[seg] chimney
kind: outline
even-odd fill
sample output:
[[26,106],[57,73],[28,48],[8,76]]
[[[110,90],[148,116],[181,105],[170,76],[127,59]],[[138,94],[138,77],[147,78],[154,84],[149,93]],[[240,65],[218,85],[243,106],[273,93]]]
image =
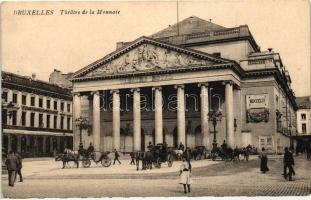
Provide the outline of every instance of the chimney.
[[116,45],[116,49],[118,49],[124,46],[124,42],[117,42]]
[[35,80],[36,80],[36,74],[34,73],[32,73],[32,79]]
[[271,52],[272,52],[272,49],[274,48],[268,48],[268,51]]

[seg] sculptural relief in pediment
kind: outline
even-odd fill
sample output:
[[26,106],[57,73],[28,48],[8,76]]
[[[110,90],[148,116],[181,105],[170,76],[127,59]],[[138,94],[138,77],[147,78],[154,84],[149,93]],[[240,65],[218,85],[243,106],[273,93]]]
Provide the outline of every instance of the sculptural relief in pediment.
[[213,64],[210,61],[202,60],[186,54],[181,53],[160,47],[155,46],[150,44],[142,44],[108,63],[107,63],[102,66],[85,75],[90,77],[95,76],[108,75],[134,72],[147,71],[152,71],[164,69],[168,69],[182,67],[201,66]]

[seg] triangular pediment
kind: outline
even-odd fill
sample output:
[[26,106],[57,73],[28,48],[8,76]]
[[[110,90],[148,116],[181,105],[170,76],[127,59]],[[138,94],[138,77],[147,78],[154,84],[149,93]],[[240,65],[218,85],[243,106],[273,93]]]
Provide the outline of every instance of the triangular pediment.
[[217,58],[208,54],[189,49],[182,48],[172,45],[156,41],[145,37],[139,39],[116,51],[80,70],[74,74],[73,78],[80,78],[99,77],[108,75],[129,74],[133,74],[142,72],[166,70],[182,68],[189,68],[199,66],[210,66],[215,64],[228,63],[229,61],[221,58]]

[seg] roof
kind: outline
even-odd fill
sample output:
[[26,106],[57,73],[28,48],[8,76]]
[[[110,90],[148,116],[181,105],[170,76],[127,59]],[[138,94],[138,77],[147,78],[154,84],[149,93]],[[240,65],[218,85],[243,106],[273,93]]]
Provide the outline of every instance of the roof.
[[227,28],[222,26],[221,26],[211,22],[212,21],[207,21],[203,19],[199,18],[195,16],[191,16],[183,20],[182,21],[168,27],[150,36],[150,37],[155,38],[167,37],[177,35],[177,26],[178,24],[179,31],[179,35],[183,35],[201,33],[220,30]]
[[296,97],[296,102],[298,106],[299,109],[310,109],[311,107],[311,96],[306,96],[302,97]]
[[31,77],[26,76],[22,76],[12,73],[3,71],[1,72],[2,80],[2,88],[16,89],[18,90],[37,93],[36,92],[36,91],[48,96],[54,96],[58,98],[71,99],[71,90],[64,88],[58,86],[44,81],[32,79]]

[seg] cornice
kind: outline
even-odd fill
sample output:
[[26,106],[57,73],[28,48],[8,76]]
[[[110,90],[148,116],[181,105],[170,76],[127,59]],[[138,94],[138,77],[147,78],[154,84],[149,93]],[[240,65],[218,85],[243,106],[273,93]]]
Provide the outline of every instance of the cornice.
[[172,74],[173,73],[182,73],[194,71],[201,71],[216,70],[227,69],[231,69],[236,72],[240,76],[244,74],[243,69],[238,65],[233,63],[230,63],[226,64],[221,64],[209,66],[189,67],[181,68],[169,69],[154,71],[135,72],[133,73],[115,74],[103,76],[91,77],[86,77],[76,78],[71,81],[76,82],[91,81],[100,80],[112,79],[121,78],[136,77],[152,75]]

